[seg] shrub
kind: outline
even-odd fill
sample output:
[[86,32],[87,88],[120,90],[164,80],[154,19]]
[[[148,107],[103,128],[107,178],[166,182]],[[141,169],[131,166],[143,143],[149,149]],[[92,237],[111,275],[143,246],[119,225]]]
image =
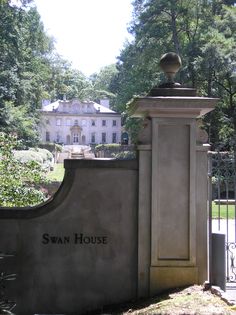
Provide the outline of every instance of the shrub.
[[52,162],[53,160],[53,155],[49,150],[41,148],[31,148],[30,151],[36,152],[43,158],[43,162]]
[[56,143],[41,143],[38,145],[40,149],[41,148],[46,149],[52,153],[58,152],[62,152],[63,147],[60,145]]
[[[26,157],[24,153],[16,153],[21,156],[18,160],[15,155],[14,149],[17,148],[19,142],[14,134],[8,134],[1,132],[0,135],[0,156],[1,154],[0,163],[0,206],[5,207],[15,207],[32,206],[43,202],[46,198],[46,196],[40,188],[42,183],[46,181],[40,162],[42,159],[36,152],[30,151],[26,151],[28,155]],[[32,160],[32,154],[39,161]]]
[[43,165],[43,159],[42,155],[37,152],[36,152],[29,150],[21,150],[19,151],[14,151],[14,157],[19,161],[23,163],[26,163],[32,161],[36,162],[41,165]]
[[112,153],[111,156],[118,160],[129,160],[136,159],[136,152],[134,151],[124,151],[122,152],[116,153]]
[[95,146],[95,150],[97,151],[108,150],[120,150],[121,146],[120,144],[113,143],[111,144],[100,144]]
[[115,144],[111,143],[113,144],[101,144],[96,146],[94,151],[97,157],[104,157],[108,158],[110,157],[114,157],[117,159],[134,159],[136,155],[136,149],[134,145],[127,145]]
[[47,172],[48,171],[52,168],[53,168],[53,157],[52,153],[45,149],[37,148],[31,148],[28,150],[24,150],[14,151],[14,157],[21,162],[24,163],[31,161],[34,161],[38,163],[42,166],[43,170]]

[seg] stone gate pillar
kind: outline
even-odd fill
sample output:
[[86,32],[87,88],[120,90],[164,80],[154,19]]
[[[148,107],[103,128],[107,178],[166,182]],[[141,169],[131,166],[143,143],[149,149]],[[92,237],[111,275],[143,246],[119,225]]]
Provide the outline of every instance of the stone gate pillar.
[[139,156],[139,224],[138,231],[139,239],[138,282],[139,280],[138,291],[140,297],[156,294],[167,289],[204,282],[207,278],[207,160],[206,155],[207,147],[197,144],[197,131],[196,120],[212,110],[217,100],[212,98],[198,97],[195,89],[183,88],[178,84],[173,82],[173,77],[181,62],[179,57],[174,53],[165,54],[160,64],[168,76],[169,82],[158,87],[153,88],[147,97],[135,98],[132,104],[133,117],[146,117],[145,122],[146,126],[140,135]]

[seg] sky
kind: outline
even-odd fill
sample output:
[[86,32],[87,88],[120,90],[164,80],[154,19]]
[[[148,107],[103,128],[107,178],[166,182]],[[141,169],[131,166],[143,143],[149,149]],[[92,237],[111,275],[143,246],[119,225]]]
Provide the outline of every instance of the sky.
[[132,9],[131,0],[34,0],[48,35],[53,36],[56,40],[55,44],[57,52],[66,59],[72,62],[73,67],[81,71],[87,76],[99,71],[102,67],[116,62],[116,58],[119,54],[126,40],[130,40],[131,36],[127,31],[128,24],[131,20],[132,16]]

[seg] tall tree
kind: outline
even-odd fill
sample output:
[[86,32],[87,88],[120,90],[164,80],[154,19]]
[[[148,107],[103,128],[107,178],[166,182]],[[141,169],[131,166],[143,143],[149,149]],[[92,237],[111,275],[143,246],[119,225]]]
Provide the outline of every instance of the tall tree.
[[[28,139],[32,138],[32,144],[37,140],[37,121],[38,117],[37,110],[40,106],[42,94],[45,88],[44,82],[48,75],[47,56],[52,51],[52,40],[46,35],[38,13],[35,7],[26,7],[30,1],[23,1],[21,6],[12,5],[10,1],[1,1],[0,6],[0,40],[1,44],[0,65],[0,106],[1,110],[0,119],[0,130],[10,131],[12,127],[10,122],[14,116],[10,117],[13,113],[12,107],[18,107],[18,111],[22,108],[21,115],[26,120],[31,116],[33,128],[27,128],[27,124],[21,125],[21,128],[26,127],[24,131],[18,127],[19,134],[26,134]],[[33,129],[36,132],[32,133]]]
[[201,48],[201,55],[195,59],[195,64],[199,79],[199,84],[204,94],[210,96],[215,96],[221,98],[215,112],[213,112],[204,119],[207,128],[210,134],[211,139],[215,145],[223,143],[226,148],[232,147],[236,150],[235,146],[236,142],[236,105],[235,101],[236,89],[236,74],[235,70],[236,60],[236,7],[222,6],[219,16],[215,16],[214,22],[205,35],[204,42]]
[[88,96],[92,97],[93,100],[98,102],[100,99],[107,98],[111,101],[110,102],[111,107],[113,107],[115,102],[116,94],[114,93],[115,89],[114,85],[114,80],[118,71],[115,64],[111,64],[104,67],[97,73],[92,74],[89,79],[90,79],[91,85],[90,89],[87,92]]
[[49,75],[46,82],[47,90],[45,94],[45,98],[49,98],[52,101],[65,97],[69,99],[76,98],[82,99],[86,98],[86,89],[90,86],[90,82],[79,70],[73,69],[71,63],[64,59],[56,53],[52,53],[49,57]]
[[[234,64],[235,60],[235,12],[236,8],[230,3],[219,0],[210,1],[202,0],[172,0],[168,1],[160,0],[147,0],[141,1],[136,0],[134,3],[134,10],[133,21],[130,26],[129,30],[133,35],[134,39],[123,48],[117,64],[118,71],[116,84],[117,94],[116,106],[122,111],[126,112],[126,103],[136,94],[147,93],[150,88],[158,82],[162,81],[163,77],[159,71],[158,64],[161,55],[169,51],[173,51],[180,54],[183,62],[183,67],[178,75],[177,80],[185,84],[199,89],[200,94],[204,95],[215,96],[222,95],[222,89],[224,89],[224,95],[228,94],[229,99],[233,100],[234,94],[233,81],[232,77],[235,67],[229,66]],[[225,81],[227,77],[232,79],[229,88],[229,80]],[[227,96],[223,102],[226,107],[227,101]],[[217,132],[219,137],[220,128]]]

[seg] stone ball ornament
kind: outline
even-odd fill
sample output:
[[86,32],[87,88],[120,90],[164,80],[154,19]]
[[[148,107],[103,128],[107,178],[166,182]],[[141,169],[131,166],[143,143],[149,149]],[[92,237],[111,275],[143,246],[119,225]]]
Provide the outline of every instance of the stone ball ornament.
[[159,65],[161,69],[165,74],[168,80],[168,82],[166,83],[164,83],[164,85],[173,86],[180,86],[180,84],[174,82],[174,78],[176,74],[179,70],[182,65],[182,63],[181,59],[179,55],[173,52],[170,52],[163,55],[160,60]]
[[155,86],[149,91],[148,96],[154,97],[159,96],[168,96],[166,97],[175,96],[182,96],[195,97],[196,95],[196,89],[183,86],[181,84],[174,81],[174,78],[176,74],[179,70],[182,65],[182,63],[181,59],[179,55],[173,52],[168,52],[163,55],[160,59],[159,64],[160,69],[162,70],[167,78],[167,80],[160,84]]

